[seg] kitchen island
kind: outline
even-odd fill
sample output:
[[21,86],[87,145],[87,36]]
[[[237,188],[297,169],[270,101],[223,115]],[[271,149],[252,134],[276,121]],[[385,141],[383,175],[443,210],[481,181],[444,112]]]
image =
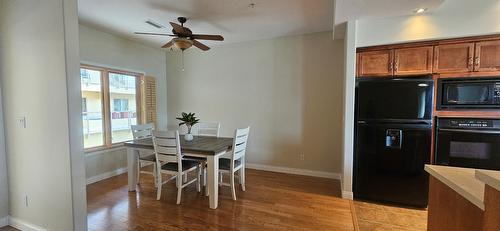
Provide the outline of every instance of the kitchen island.
[[493,230],[500,230],[500,171],[494,171],[433,165],[426,165],[425,170],[430,174],[429,187],[428,229],[429,230],[482,230],[486,231]]

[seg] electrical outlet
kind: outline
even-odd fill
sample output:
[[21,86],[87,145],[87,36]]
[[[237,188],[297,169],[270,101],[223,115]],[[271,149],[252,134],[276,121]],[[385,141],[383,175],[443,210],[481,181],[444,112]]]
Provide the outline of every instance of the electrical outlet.
[[301,161],[304,161],[305,159],[305,155],[301,153],[300,155],[299,153],[299,157]]

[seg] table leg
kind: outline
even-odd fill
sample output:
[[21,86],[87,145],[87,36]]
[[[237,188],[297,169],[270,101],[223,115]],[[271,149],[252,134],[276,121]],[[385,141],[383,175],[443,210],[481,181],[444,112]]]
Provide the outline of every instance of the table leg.
[[137,160],[138,150],[131,148],[127,148],[127,152],[128,172],[128,181],[129,191],[134,191],[136,190],[137,178],[137,164],[138,164]]
[[209,200],[210,208],[215,210],[218,206],[218,180],[219,162],[219,158],[218,154],[213,156],[207,156],[207,168],[208,182],[207,184],[209,192]]

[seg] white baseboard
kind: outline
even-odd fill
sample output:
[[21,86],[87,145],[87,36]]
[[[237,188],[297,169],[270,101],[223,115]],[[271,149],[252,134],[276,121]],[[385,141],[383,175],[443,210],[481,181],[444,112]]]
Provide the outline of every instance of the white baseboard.
[[47,231],[47,229],[41,227],[33,224],[29,223],[17,218],[10,217],[8,218],[9,224],[9,225],[17,229],[24,231]]
[[341,176],[339,173],[327,172],[311,170],[294,168],[282,167],[266,165],[258,164],[246,163],[246,168],[260,170],[275,172],[285,173],[292,174],[310,176],[326,178],[341,180]]
[[109,172],[104,173],[88,178],[87,179],[87,185],[100,181],[122,174],[127,172],[127,167],[123,167]]
[[342,198],[346,199],[353,200],[353,192],[349,191],[342,191]]
[[6,217],[0,218],[0,227],[4,227],[9,225],[9,218],[7,215]]

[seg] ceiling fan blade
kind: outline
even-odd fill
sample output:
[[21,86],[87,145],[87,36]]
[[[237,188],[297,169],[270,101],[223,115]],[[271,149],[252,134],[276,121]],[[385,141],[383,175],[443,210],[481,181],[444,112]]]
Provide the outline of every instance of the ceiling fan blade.
[[172,40],[170,41],[161,47],[164,48],[169,48],[173,45],[173,41]]
[[196,34],[192,34],[194,35],[189,36],[194,39],[209,40],[223,41],[224,40],[223,36],[219,35],[212,35]]
[[192,34],[191,30],[176,23],[172,22],[170,22],[171,27],[172,26],[174,31],[179,34],[185,36],[190,36]]
[[134,34],[145,35],[154,35],[165,36],[169,36],[174,37],[175,35],[160,33],[156,33],[140,32],[134,32]]
[[191,40],[193,41],[193,45],[198,48],[204,51],[206,51],[210,49],[211,48],[201,43],[196,40]]

